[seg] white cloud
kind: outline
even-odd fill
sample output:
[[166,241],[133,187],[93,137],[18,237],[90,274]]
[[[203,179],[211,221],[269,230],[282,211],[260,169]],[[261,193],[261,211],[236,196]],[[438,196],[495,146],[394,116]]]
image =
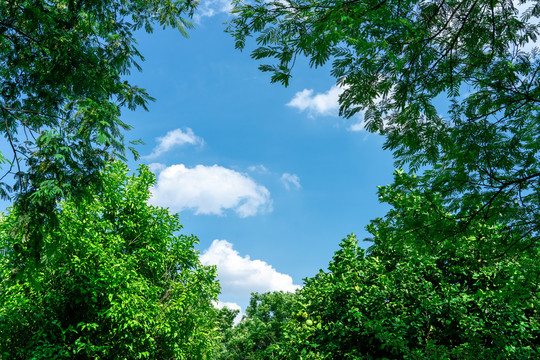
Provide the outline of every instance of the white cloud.
[[199,6],[198,4],[197,10],[194,16],[195,22],[200,23],[202,18],[207,17],[212,17],[224,13],[229,15],[232,9],[232,5],[230,0],[201,0]]
[[249,299],[251,292],[257,292],[262,293],[270,291],[284,291],[293,292],[301,286],[293,284],[292,276],[278,272],[269,264],[261,260],[251,260],[248,255],[244,256],[239,255],[238,251],[233,249],[233,244],[225,240],[214,240],[210,247],[204,251],[200,258],[202,265],[216,265],[218,276],[222,289],[222,296],[225,298],[232,298]]
[[199,137],[195,135],[192,129],[188,128],[184,131],[181,129],[176,129],[168,132],[165,136],[157,138],[158,144],[153,150],[151,154],[143,158],[155,158],[168,151],[175,146],[180,146],[185,144],[196,145],[203,145],[204,141]]
[[215,307],[219,309],[226,307],[232,310],[240,310],[241,312],[241,306],[233,302],[223,302],[218,300],[216,304],[215,302]]
[[360,120],[360,121],[356,123],[349,126],[348,130],[354,132],[362,131],[365,129],[365,125],[363,121],[364,120]]
[[161,163],[152,163],[148,165],[149,168],[152,172],[157,173],[165,169],[166,167],[166,165]]
[[343,92],[343,88],[333,85],[327,92],[314,94],[314,89],[305,89],[301,92],[297,92],[291,101],[285,105],[293,107],[301,111],[307,111],[310,117],[319,116],[338,116],[339,104],[338,102],[340,94]]
[[[307,111],[309,117],[322,116],[339,116],[339,97],[347,86],[341,87],[334,85],[327,91],[323,93],[318,93],[314,95],[314,90],[310,89],[305,89],[301,92],[297,92],[291,101],[285,105],[296,108],[302,112]],[[350,125],[346,130],[354,132],[365,131],[365,126],[364,119],[365,111],[361,109],[358,114],[355,116],[356,122]],[[373,100],[375,105],[382,101],[382,96],[378,96]]]
[[300,181],[299,177],[295,174],[284,173],[281,177],[281,181],[287,190],[291,190],[291,188],[299,189],[301,188]]
[[[194,15],[194,19],[196,23],[201,23],[202,18],[217,16],[221,14],[230,14],[233,8],[231,0],[201,0]],[[289,2],[283,2],[284,6],[289,6]],[[267,2],[274,1],[282,1],[280,0],[266,0]]]
[[268,169],[263,165],[257,165],[253,166],[249,166],[248,169],[249,171],[262,174],[268,173]]
[[181,164],[177,164],[163,169],[157,178],[157,183],[152,189],[152,196],[150,200],[152,204],[170,208],[171,210],[179,212],[186,209],[194,209],[196,214],[211,214],[222,215],[224,210],[231,209],[241,217],[247,217],[272,210],[272,201],[269,192],[266,187],[258,184],[247,175],[217,165],[209,166],[198,165],[193,168],[188,168]]

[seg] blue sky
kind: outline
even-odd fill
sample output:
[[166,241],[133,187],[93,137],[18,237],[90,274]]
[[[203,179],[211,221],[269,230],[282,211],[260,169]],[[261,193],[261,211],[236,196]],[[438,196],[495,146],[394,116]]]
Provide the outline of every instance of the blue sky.
[[[227,0],[202,0],[189,40],[184,38],[176,31],[158,29],[152,34],[138,33],[139,49],[146,59],[140,73],[134,70],[128,78],[130,82],[146,89],[157,101],[148,105],[150,110],[123,111],[123,120],[135,128],[126,134],[129,140],[141,139],[147,143],[137,148],[143,157],[139,161],[129,160],[130,169],[136,169],[139,163],[145,163],[155,170],[157,181],[151,202],[179,213],[185,233],[198,236],[202,263],[217,266],[222,289],[221,302],[245,310],[251,293],[278,290],[291,291],[302,285],[302,279],[313,276],[327,266],[342,239],[352,232],[362,239],[368,235],[364,228],[371,219],[384,215],[389,208],[377,200],[377,186],[391,183],[394,166],[390,152],[382,150],[383,137],[361,130],[361,117],[346,119],[338,117],[337,97],[340,91],[328,68],[310,69],[305,60],[297,60],[290,86],[286,88],[278,84],[270,84],[270,76],[258,70],[258,63],[250,58],[253,42],[242,52],[235,49],[232,37],[224,32],[230,6]],[[0,143],[0,151],[9,145]],[[536,45],[531,42],[524,50]]]
[[[353,232],[363,239],[367,234],[364,229],[369,220],[385,214],[387,207],[377,201],[376,186],[390,183],[394,167],[390,152],[382,150],[383,138],[358,129],[359,118],[346,120],[337,116],[337,98],[339,91],[327,68],[310,69],[304,61],[297,62],[289,88],[269,83],[269,75],[258,71],[258,63],[249,57],[249,47],[242,52],[235,49],[232,37],[224,32],[228,16],[219,2],[205,8],[215,10],[212,16],[199,17],[189,39],[182,38],[177,32],[156,30],[153,34],[138,34],[139,49],[146,59],[141,73],[135,72],[128,78],[131,82],[148,90],[157,100],[146,111],[124,112],[123,119],[135,128],[127,134],[130,139],[141,138],[147,145],[138,147],[144,162],[156,170],[158,181],[151,202],[179,212],[185,233],[199,236],[203,263],[217,265],[223,292],[220,300],[246,308],[251,291],[291,290],[326,267],[342,238]],[[130,161],[131,168],[136,168],[136,162]]]
[[151,202],[179,213],[184,233],[196,235],[200,241],[198,247],[203,263],[217,265],[222,291],[220,301],[245,311],[251,293],[278,290],[292,291],[302,284],[302,279],[313,276],[327,266],[342,239],[352,232],[362,239],[368,235],[364,228],[370,220],[385,214],[388,208],[377,201],[376,186],[391,183],[394,166],[390,152],[382,150],[383,138],[359,129],[360,118],[346,120],[337,116],[337,88],[328,68],[310,69],[305,60],[297,61],[290,87],[270,83],[270,76],[257,70],[259,63],[250,58],[253,42],[242,52],[235,49],[232,37],[224,32],[229,17],[227,1],[213,0],[202,3],[189,39],[183,38],[177,31],[156,29],[153,34],[138,33],[138,48],[145,58],[142,72],[133,71],[127,78],[131,83],[146,89],[157,100],[149,105],[149,112],[123,110],[122,119],[135,127],[125,135],[128,140],[142,139],[147,145],[136,147],[143,158],[127,162],[133,171],[143,162],[154,169],[158,180]]

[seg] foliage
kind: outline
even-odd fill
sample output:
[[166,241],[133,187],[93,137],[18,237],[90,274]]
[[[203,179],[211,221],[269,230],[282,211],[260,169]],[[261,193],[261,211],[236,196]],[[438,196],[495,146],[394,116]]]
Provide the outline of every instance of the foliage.
[[232,360],[255,360],[278,359],[278,347],[280,342],[284,337],[284,328],[290,318],[292,313],[292,309],[296,299],[296,294],[283,292],[269,292],[264,294],[252,293],[250,304],[246,310],[246,314],[241,321],[233,328],[228,329],[223,339],[223,345],[222,352],[217,355],[215,359]]
[[[362,111],[369,131],[378,131],[386,136],[385,148],[392,149],[399,167],[409,163],[413,171],[425,166],[432,168],[419,179],[422,186],[443,195],[448,210],[468,220],[461,222],[464,231],[479,218],[505,224],[500,230],[515,238],[515,247],[525,249],[540,237],[540,127],[539,52],[531,45],[537,40],[540,9],[540,1],[480,0],[351,0],[293,0],[273,1],[258,0],[247,4],[237,0],[234,12],[238,15],[229,25],[229,30],[235,38],[237,48],[244,48],[247,38],[254,35],[259,46],[251,53],[254,59],[276,59],[277,65],[261,65],[261,70],[272,72],[272,81],[287,85],[297,56],[306,56],[315,68],[331,61],[333,75],[343,90],[340,100],[340,113],[348,118]],[[445,101],[447,110],[433,106]]]
[[[26,215],[16,225],[31,240],[27,244],[38,259],[43,243],[41,235],[45,228],[57,226],[55,206],[59,200],[72,196],[88,195],[88,185],[99,181],[99,172],[110,158],[118,157],[125,159],[125,144],[123,132],[131,127],[120,119],[121,109],[143,107],[152,99],[145,90],[128,83],[123,78],[132,68],[141,69],[137,62],[144,59],[137,49],[134,33],[142,28],[151,33],[154,24],[176,28],[186,36],[185,28],[192,26],[182,18],[182,13],[191,16],[196,3],[189,0],[121,0],[106,1],[58,0],[51,1],[29,0],[0,0],[0,116],[1,132],[13,154],[0,153],[0,198],[8,199],[13,193],[17,194],[17,204]],[[12,175],[16,176],[14,185],[5,178]]]
[[216,319],[217,327],[224,342],[229,341],[226,339],[230,338],[231,333],[234,326],[234,322],[235,318],[240,314],[240,310],[236,309],[231,309],[225,306],[217,311],[217,317]]
[[206,359],[215,340],[215,311],[212,304],[219,292],[219,286],[215,280],[215,268],[202,266],[193,247],[198,240],[193,236],[175,235],[181,228],[177,215],[172,215],[165,209],[147,205],[150,194],[149,188],[155,181],[153,174],[144,166],[138,170],[138,175],[128,176],[128,168],[123,163],[113,163],[103,171],[103,186],[90,198],[76,202],[67,200],[60,204],[59,225],[53,232],[44,234],[44,238],[56,251],[41,254],[42,267],[15,277],[27,258],[19,250],[27,239],[14,229],[13,223],[21,216],[16,209],[0,220],[0,359]]
[[234,309],[234,310],[225,306],[218,310],[217,315],[216,321],[218,330],[220,335],[219,342],[216,348],[213,359],[227,359],[229,355],[229,350],[226,345],[230,342],[232,338],[236,335],[234,329],[234,322],[235,318],[240,314],[240,310]]
[[538,80],[540,65],[538,50],[532,46],[539,32],[540,1],[476,0],[453,1],[439,0],[352,0],[289,0],[269,2],[258,0],[247,4],[237,0],[229,30],[235,38],[237,48],[245,48],[247,38],[254,35],[259,46],[251,54],[256,59],[275,59],[277,65],[262,65],[260,70],[272,72],[272,81],[288,85],[297,56],[306,56],[314,68],[332,62],[332,74],[341,88],[340,113],[348,118],[361,113],[367,129],[386,136],[385,148],[393,150],[398,167],[409,165],[412,171],[425,170],[418,178],[398,171],[394,185],[379,189],[380,199],[394,206],[384,219],[374,220],[369,227],[374,243],[367,253],[359,248],[353,236],[343,241],[328,270],[307,281],[299,293],[299,311],[287,326],[288,339],[281,348],[283,357],[293,359],[515,359],[538,358],[539,336],[538,294],[540,274],[538,263],[540,229],[540,125]]
[[306,281],[299,293],[300,308],[287,327],[288,340],[282,347],[286,359],[531,359],[540,357],[540,300],[539,293],[540,265],[537,260],[540,254],[537,247],[522,251],[506,251],[502,244],[510,241],[500,230],[501,225],[475,221],[470,224],[468,233],[460,232],[460,219],[446,211],[439,196],[432,193],[424,193],[418,186],[418,178],[397,171],[394,184],[379,188],[381,201],[389,202],[393,207],[386,217],[374,220],[367,228],[372,232],[374,245],[366,252],[358,246],[356,238],[352,235],[344,239],[327,270]]

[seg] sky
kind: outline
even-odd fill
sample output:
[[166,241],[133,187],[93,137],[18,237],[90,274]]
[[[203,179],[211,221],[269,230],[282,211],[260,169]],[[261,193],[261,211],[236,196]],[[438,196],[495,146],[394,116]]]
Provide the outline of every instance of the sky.
[[141,139],[147,144],[137,147],[142,158],[128,163],[133,170],[140,163],[147,164],[156,173],[157,181],[150,202],[179,213],[184,233],[196,235],[201,242],[198,246],[203,264],[216,265],[222,289],[220,303],[245,311],[251,292],[292,291],[301,286],[304,278],[311,277],[327,266],[342,239],[354,232],[361,240],[370,235],[364,229],[371,219],[384,215],[389,207],[377,201],[377,186],[392,182],[393,160],[390,151],[382,151],[383,137],[362,131],[361,116],[351,119],[338,118],[338,98],[340,91],[330,73],[330,68],[310,69],[306,61],[297,61],[289,87],[270,83],[270,75],[257,70],[260,63],[250,58],[251,42],[243,52],[234,48],[233,38],[224,32],[229,19],[225,2],[203,2],[188,40],[173,30],[157,30],[152,34],[138,33],[139,50],[145,58],[142,72],[133,72],[127,80],[145,89],[158,100],[150,104],[149,109],[123,113],[123,120],[135,127],[126,135],[130,140]]
[[[229,2],[224,0],[202,0],[194,20],[195,29],[189,31],[189,40],[173,30],[157,30],[152,34],[138,33],[139,50],[145,58],[142,72],[133,72],[127,80],[145,89],[158,100],[149,105],[149,111],[123,112],[123,120],[135,128],[126,135],[131,140],[142,139],[147,145],[136,147],[142,156],[138,162],[130,161],[129,165],[134,170],[140,162],[149,165],[158,179],[150,202],[179,213],[184,233],[196,235],[200,241],[198,248],[203,265],[216,265],[221,286],[220,304],[245,311],[251,292],[293,291],[303,285],[303,279],[315,276],[320,269],[325,270],[343,238],[354,232],[360,240],[369,236],[364,227],[372,220],[385,215],[389,207],[378,202],[377,187],[391,183],[394,164],[391,153],[382,149],[384,138],[363,131],[361,114],[351,120],[338,117],[338,98],[340,91],[330,73],[330,66],[311,70],[304,58],[297,60],[289,87],[270,83],[270,75],[257,70],[260,63],[250,58],[250,52],[256,45],[252,40],[242,52],[234,48],[233,38],[224,32],[227,22],[231,20]],[[359,241],[366,248],[371,243]]]
[[[216,266],[222,290],[218,304],[245,311],[252,292],[293,291],[303,285],[303,279],[315,276],[320,269],[325,270],[343,238],[354,232],[360,240],[368,236],[365,227],[371,220],[385,215],[388,205],[378,203],[377,186],[391,183],[394,167],[391,152],[382,150],[383,137],[362,130],[361,115],[351,119],[339,118],[337,101],[340,91],[327,66],[312,70],[304,59],[297,60],[289,87],[270,83],[270,75],[257,70],[260,63],[249,57],[255,42],[248,43],[244,51],[235,50],[233,37],[225,32],[230,6],[221,0],[203,0],[194,21],[195,27],[185,39],[178,31],[157,29],[151,34],[137,32],[138,48],[145,58],[141,73],[134,69],[126,78],[130,83],[146,89],[157,100],[149,104],[149,111],[123,109],[122,120],[134,128],[125,134],[127,140],[143,140],[146,144],[135,146],[142,158],[128,161],[129,168],[136,170],[139,164],[146,164],[155,172],[157,179],[150,202],[179,214],[184,234],[198,236],[201,263]],[[1,209],[10,205],[3,201]],[[366,248],[370,243],[359,241]]]
[[[231,20],[229,2],[222,0],[202,0],[187,40],[178,31],[156,29],[153,34],[137,33],[138,48],[145,58],[142,73],[135,70],[126,78],[129,82],[145,89],[158,100],[148,105],[149,110],[123,111],[122,119],[135,128],[126,134],[128,140],[142,139],[146,144],[136,147],[142,156],[138,161],[129,160],[128,164],[133,171],[143,162],[155,172],[157,179],[150,202],[179,214],[184,233],[198,236],[201,263],[216,266],[221,287],[220,304],[245,311],[251,292],[293,291],[303,285],[303,279],[314,276],[321,269],[325,270],[342,239],[353,232],[361,240],[370,235],[364,230],[369,221],[386,214],[388,206],[378,202],[377,187],[391,183],[394,166],[391,153],[382,149],[383,137],[363,131],[361,114],[351,119],[339,118],[337,101],[340,91],[330,73],[329,66],[311,70],[304,58],[297,60],[289,87],[270,83],[270,75],[257,70],[260,63],[249,57],[255,42],[248,42],[244,52],[235,49],[233,38],[224,32],[227,22]],[[360,241],[366,248],[370,243]]]

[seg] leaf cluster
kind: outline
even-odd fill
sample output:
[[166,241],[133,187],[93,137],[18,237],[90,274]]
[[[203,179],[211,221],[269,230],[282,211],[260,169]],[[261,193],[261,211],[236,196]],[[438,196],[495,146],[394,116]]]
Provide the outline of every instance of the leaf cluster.
[[[14,198],[24,215],[16,227],[33,240],[27,243],[38,259],[43,241],[42,234],[47,226],[54,228],[58,222],[56,203],[65,198],[90,196],[90,185],[99,186],[100,172],[108,161],[115,158],[125,159],[126,147],[123,133],[131,127],[121,120],[121,109],[145,108],[153,99],[145,90],[129,83],[123,79],[133,68],[141,69],[138,62],[145,60],[136,47],[135,32],[141,29],[151,32],[154,25],[171,26],[187,36],[185,29],[193,26],[181,16],[191,16],[197,3],[187,0],[162,0],[96,1],[60,0],[50,1],[28,0],[0,0],[0,132],[11,150],[11,155],[0,153],[0,197],[4,199]],[[135,157],[139,155],[129,146]]]
[[[237,48],[244,48],[247,37],[254,36],[259,47],[251,53],[255,59],[275,59],[278,65],[262,65],[261,70],[272,72],[272,81],[288,85],[296,56],[306,56],[314,67],[332,63],[332,73],[343,90],[340,99],[340,113],[347,118],[361,113],[369,131],[382,133],[386,138],[384,147],[393,151],[398,168],[409,164],[410,170],[431,169],[422,176],[423,187],[441,193],[452,212],[471,222],[478,217],[488,222],[503,221],[508,225],[500,230],[517,239],[516,246],[524,249],[532,244],[522,241],[532,235],[533,242],[539,239],[540,123],[538,77],[540,65],[537,49],[531,46],[538,38],[539,1],[516,1],[467,0],[463,1],[429,0],[419,1],[369,0],[335,1],[290,0],[270,2],[260,0],[247,4],[237,1],[234,11],[236,17],[229,23],[229,31],[235,39]],[[447,102],[448,111],[434,105]]]
[[540,336],[539,295],[540,268],[537,261],[538,249],[502,254],[495,244],[504,240],[499,226],[478,221],[471,224],[469,233],[460,232],[460,219],[446,212],[440,200],[432,194],[423,194],[415,184],[418,180],[402,173],[396,173],[396,184],[379,189],[379,193],[383,201],[389,201],[394,207],[385,217],[374,220],[368,228],[373,235],[374,244],[367,252],[358,246],[356,238],[352,235],[343,240],[327,270],[307,280],[299,293],[300,310],[287,326],[287,340],[282,346],[284,359],[529,359],[539,357]]
[[260,360],[277,359],[280,351],[280,345],[283,340],[285,335],[284,330],[292,315],[296,300],[296,294],[283,292],[270,292],[261,294],[257,293],[252,293],[249,305],[243,318],[236,326],[232,327],[232,320],[230,323],[230,328],[225,331],[222,340],[221,350],[215,357],[216,360]]
[[210,356],[216,336],[214,327],[216,314],[213,305],[219,291],[215,268],[202,266],[193,247],[198,241],[195,236],[175,235],[182,229],[177,216],[164,209],[148,205],[149,188],[155,181],[153,174],[145,167],[140,168],[137,175],[129,176],[127,167],[120,163],[113,163],[104,170],[102,189],[83,201],[64,201],[59,206],[58,226],[44,235],[44,240],[53,251],[41,253],[40,267],[17,275],[21,268],[27,266],[23,243],[28,240],[13,228],[19,215],[16,210],[1,218],[0,226],[0,359],[204,359]]
[[[138,62],[144,59],[137,49],[134,32],[142,28],[151,33],[154,24],[176,28],[184,35],[191,24],[182,18],[183,14],[191,15],[196,4],[189,1],[151,1],[141,0],[119,1],[63,1],[8,0],[0,2],[0,112],[1,132],[13,151],[11,155],[3,154],[4,171],[0,185],[0,196],[8,198],[13,190],[21,196],[34,196],[31,201],[52,199],[57,200],[76,193],[87,184],[98,181],[100,169],[111,156],[125,156],[123,132],[131,127],[120,119],[121,108],[145,107],[152,98],[145,90],[133,85],[122,79],[134,67],[140,70]],[[5,178],[10,174],[16,175],[13,187]]]

